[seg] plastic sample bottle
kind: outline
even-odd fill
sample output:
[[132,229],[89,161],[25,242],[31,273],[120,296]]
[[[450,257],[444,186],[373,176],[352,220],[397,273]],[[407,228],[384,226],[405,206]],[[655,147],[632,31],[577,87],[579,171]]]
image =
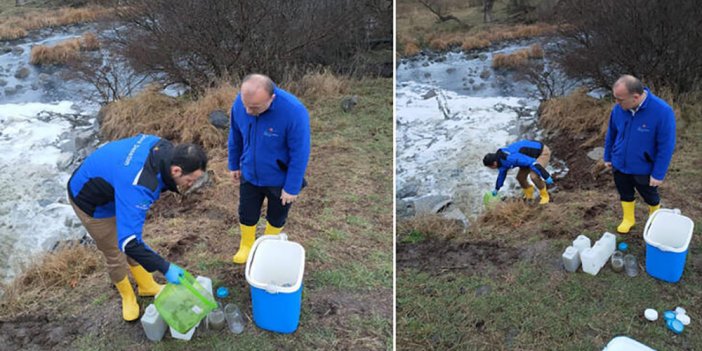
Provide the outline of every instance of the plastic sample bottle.
[[577,249],[572,246],[569,246],[562,255],[562,258],[565,269],[569,272],[575,272],[580,265],[580,256]]
[[155,305],[151,304],[145,309],[144,314],[141,319],[141,323],[148,339],[152,341],[156,342],[160,341],[163,337],[165,333],[167,326],[165,322],[156,309]]

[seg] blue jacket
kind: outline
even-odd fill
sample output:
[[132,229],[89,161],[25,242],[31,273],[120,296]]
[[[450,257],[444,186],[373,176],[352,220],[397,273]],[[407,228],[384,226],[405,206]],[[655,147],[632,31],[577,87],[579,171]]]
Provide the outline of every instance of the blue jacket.
[[158,270],[165,274],[169,264],[142,241],[142,229],[150,206],[159,198],[162,191],[168,190],[177,192],[177,187],[170,174],[170,168],[173,146],[170,142],[151,135],[138,135],[136,136],[107,143],[88,156],[73,174],[68,183],[69,196],[76,206],[91,217],[98,219],[116,217],[117,241],[119,249],[138,262],[148,271],[152,272]]
[[310,155],[310,125],[308,112],[301,102],[293,95],[277,87],[274,90],[275,97],[269,109],[257,117],[248,114],[242,102],[240,94],[236,97],[231,110],[231,120],[228,146],[229,150],[229,171],[241,170],[244,179],[256,186],[263,186],[282,187],[288,194],[297,195],[301,191],[304,175]]
[[669,166],[675,146],[676,130],[675,116],[671,107],[664,101],[645,88],[647,96],[635,113],[623,110],[618,103],[611,112],[605,143],[604,161],[612,163],[613,168],[625,174],[642,175],[649,175],[658,180],[663,180]]
[[550,175],[536,160],[540,155],[543,149],[543,145],[540,141],[522,140],[514,143],[497,151],[499,157],[498,162],[499,172],[495,189],[499,190],[503,185],[508,171],[514,167],[525,168],[529,168],[538,174],[544,179],[548,179]]

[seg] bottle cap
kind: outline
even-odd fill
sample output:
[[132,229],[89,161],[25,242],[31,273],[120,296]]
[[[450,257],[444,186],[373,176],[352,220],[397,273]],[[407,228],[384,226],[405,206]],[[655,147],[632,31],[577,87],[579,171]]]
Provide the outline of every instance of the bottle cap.
[[679,320],[673,319],[675,320],[668,320],[666,324],[668,328],[676,334],[680,334],[682,333],[684,329],[684,325]]
[[225,298],[229,296],[229,292],[227,288],[223,286],[221,287],[219,287],[216,292],[216,296],[219,298]]
[[658,318],[658,313],[656,310],[649,308],[645,310],[644,315],[647,320],[652,321],[656,321]]
[[686,314],[686,310],[682,307],[679,307],[679,306],[675,308],[674,312],[677,314]]
[[620,244],[619,242],[618,248],[620,251],[625,252],[628,248],[628,244],[625,242],[621,242]]
[[667,321],[674,320],[676,315],[673,311],[665,311],[663,315],[664,319]]
[[677,314],[676,316],[676,320],[680,321],[684,326],[686,326],[690,324],[691,320],[689,316],[685,314]]

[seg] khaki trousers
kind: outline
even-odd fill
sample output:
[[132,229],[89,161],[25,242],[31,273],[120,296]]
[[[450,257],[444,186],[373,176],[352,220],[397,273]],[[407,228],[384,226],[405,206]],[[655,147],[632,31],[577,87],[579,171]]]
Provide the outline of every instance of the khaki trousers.
[[[529,175],[532,181],[538,189],[543,189],[546,185],[544,181],[537,173],[533,171],[529,168],[520,168],[517,174],[516,178],[522,188],[527,188],[530,186],[527,180],[527,175]],[[540,155],[535,161],[545,168],[548,164],[551,156],[551,152],[549,148],[545,144]]]
[[88,232],[95,242],[97,247],[104,255],[109,275],[112,282],[116,284],[124,279],[127,275],[128,270],[127,261],[132,267],[140,264],[119,251],[117,240],[116,217],[97,219],[92,217],[84,213],[69,197],[69,201],[77,215]]

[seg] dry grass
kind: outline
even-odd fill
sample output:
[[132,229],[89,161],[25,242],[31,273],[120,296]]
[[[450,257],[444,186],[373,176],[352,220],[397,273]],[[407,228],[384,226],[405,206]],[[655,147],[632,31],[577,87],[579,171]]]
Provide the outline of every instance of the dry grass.
[[496,69],[516,69],[525,66],[530,59],[539,59],[543,58],[544,54],[542,47],[537,43],[527,48],[508,54],[495,54],[492,63],[492,67]]
[[404,42],[403,46],[404,48],[402,52],[402,56],[409,57],[414,56],[420,53],[421,49],[417,43],[413,41],[408,41],[410,42]]
[[68,63],[78,59],[81,51],[93,51],[99,49],[100,45],[98,38],[94,33],[88,32],[80,38],[69,39],[52,46],[39,45],[33,46],[31,52],[30,63],[34,65],[59,65]]
[[430,238],[433,239],[445,240],[453,238],[458,234],[462,233],[464,229],[458,221],[447,219],[439,215],[422,215],[403,220],[397,222],[397,233],[398,241],[406,240],[414,235],[418,235],[426,239]]
[[284,89],[288,90],[299,98],[308,102],[315,102],[322,98],[337,97],[348,91],[349,83],[347,79],[336,76],[332,73],[326,70],[309,73],[305,75],[300,79],[296,81],[291,81],[282,85]]
[[27,269],[9,285],[5,289],[0,308],[1,315],[11,315],[25,309],[32,304],[41,303],[43,297],[50,292],[56,293],[68,288],[73,289],[85,278],[97,271],[102,264],[102,257],[96,248],[80,245],[70,245],[53,252],[44,255]]
[[[415,55],[421,51],[417,42],[423,42],[427,43],[428,47],[437,51],[443,51],[455,47],[460,47],[465,51],[483,49],[499,42],[533,37],[552,34],[556,32],[557,27],[553,25],[543,24],[534,24],[532,25],[504,26],[496,26],[492,28],[475,33],[465,33],[443,32],[432,33],[426,34],[419,38],[414,39],[407,37],[401,40],[405,48],[402,53],[403,58]],[[537,47],[532,47],[527,50],[527,56],[534,58],[543,57],[543,49],[539,46]]]
[[63,8],[56,10],[36,10],[6,19],[0,25],[0,40],[14,40],[26,36],[29,31],[49,27],[55,27],[88,22],[92,22],[109,18],[114,14],[114,9],[92,6],[83,8]]
[[548,100],[541,105],[540,122],[541,126],[550,131],[558,131],[566,134],[572,136],[574,140],[585,138],[580,147],[586,147],[603,144],[604,138],[608,125],[609,117],[609,113],[612,107],[612,103],[608,101],[598,100],[586,95],[587,91],[583,89],[580,89],[567,96]]

